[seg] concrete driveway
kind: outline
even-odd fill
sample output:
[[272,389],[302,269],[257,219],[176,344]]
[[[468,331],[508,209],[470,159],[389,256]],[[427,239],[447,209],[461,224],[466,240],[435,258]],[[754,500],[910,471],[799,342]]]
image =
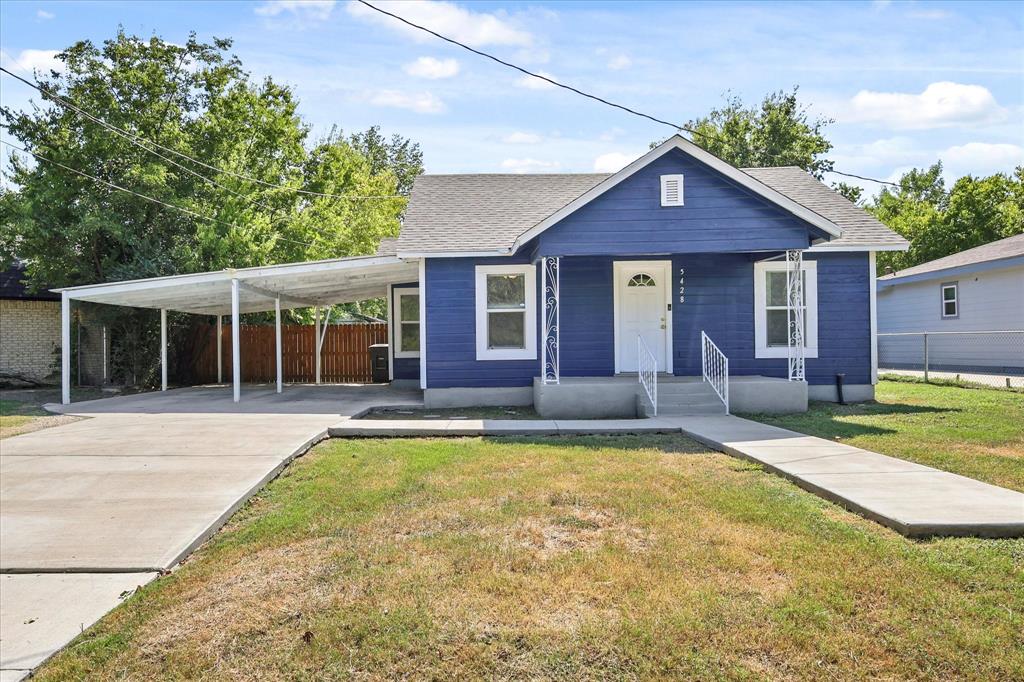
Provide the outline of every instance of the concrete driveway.
[[[328,428],[374,405],[420,405],[421,392],[380,386],[291,386],[278,396],[271,387],[247,387],[239,404],[232,403],[230,387],[200,387],[90,401],[69,406],[63,411],[89,419],[4,440],[0,446],[0,571],[4,574],[0,583],[0,665],[4,679],[18,679],[118,603],[121,594],[174,566],[217,530],[231,514],[296,456],[325,435]],[[65,608],[69,597],[79,600],[76,609]]]

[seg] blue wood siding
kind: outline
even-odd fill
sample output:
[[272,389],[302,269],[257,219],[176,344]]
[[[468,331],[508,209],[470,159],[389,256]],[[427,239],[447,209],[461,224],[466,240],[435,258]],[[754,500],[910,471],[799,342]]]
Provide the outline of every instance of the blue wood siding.
[[[673,291],[673,361],[675,375],[700,375],[700,331],[704,329],[729,357],[731,374],[786,377],[787,360],[754,358],[753,257],[748,254],[672,255],[674,277],[682,267],[686,269],[686,302],[679,305],[677,292]],[[479,264],[506,264],[526,259],[493,258],[489,259],[439,259],[427,261],[428,387],[527,386],[539,372],[539,361],[475,361],[475,266]],[[811,384],[832,384],[835,372],[846,372],[848,384],[870,383],[869,273],[867,253],[807,254],[818,263],[819,359],[807,359],[807,377]],[[613,262],[612,256],[563,257],[561,264],[561,359],[563,376],[607,376],[614,373]]]
[[[759,359],[754,357],[753,263],[749,256],[722,254],[710,256],[676,255],[673,259],[674,273],[685,267],[686,303],[674,305],[673,316],[674,373],[678,375],[699,375],[701,371],[700,348],[700,333],[703,329],[729,358],[731,374],[787,377],[787,359]],[[846,382],[852,384],[870,384],[870,290],[868,253],[838,253],[834,254],[805,254],[806,259],[818,262],[818,358],[806,359],[807,380],[812,384],[833,384],[836,372],[847,373]]]
[[[537,239],[536,253],[542,255],[624,255],[768,251],[808,247],[810,236],[824,236],[818,229],[745,189],[681,151],[673,150],[545,231]],[[660,175],[684,173],[684,207],[664,207],[660,206]]]
[[[427,298],[426,306],[427,322],[427,388],[464,387],[507,387],[532,385],[533,377],[539,376],[539,360],[476,361],[475,307],[475,266],[480,265],[505,265],[530,262],[526,256],[496,258],[476,258],[427,259],[425,267]],[[537,286],[540,287],[540,273],[537,272]]]

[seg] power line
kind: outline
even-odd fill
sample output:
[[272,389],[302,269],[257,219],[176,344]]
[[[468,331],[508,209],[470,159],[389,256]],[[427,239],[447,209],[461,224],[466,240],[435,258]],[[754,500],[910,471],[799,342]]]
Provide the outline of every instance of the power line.
[[[243,229],[236,224],[202,214],[180,206],[162,201],[116,184],[96,177],[40,155],[34,152],[10,143],[4,140],[0,140],[2,144],[32,156],[38,160],[52,164],[70,172],[120,191],[128,193],[145,200],[186,214],[197,218],[221,224],[236,229]],[[313,248],[312,244],[275,235],[276,239],[291,242]]]
[[188,172],[240,197],[244,196],[207,177],[172,160],[154,150],[150,146],[158,148],[211,170],[244,179],[268,187],[290,191],[306,195],[352,200],[369,200],[406,198],[401,195],[343,195],[310,191],[267,182],[248,175],[219,168],[156,142],[143,138],[111,124],[96,116],[78,107],[54,92],[22,77],[1,66],[0,71],[35,89],[45,96],[73,110],[90,120],[123,137],[148,152]]
[[[363,5],[375,11],[399,21],[413,28],[423,31],[444,41],[532,77],[611,107],[619,109],[633,115],[692,134],[727,142],[721,137],[662,119],[611,101],[560,82],[549,77],[529,70],[441,34],[424,26],[415,23],[401,16],[376,6],[365,0],[357,0]],[[892,182],[831,170],[832,173],[886,185],[899,186]]]

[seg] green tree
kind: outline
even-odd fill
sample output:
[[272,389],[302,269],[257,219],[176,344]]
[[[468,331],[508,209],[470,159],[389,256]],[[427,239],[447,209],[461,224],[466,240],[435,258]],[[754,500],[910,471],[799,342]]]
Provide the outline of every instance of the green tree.
[[726,95],[724,106],[713,110],[706,116],[689,121],[687,126],[695,143],[736,167],[800,166],[819,179],[834,165],[824,157],[833,147],[824,134],[824,128],[833,122],[829,119],[811,118],[807,107],[798,101],[798,88],[794,87],[791,91],[779,91],[766,95],[759,106],[747,107],[738,95]]
[[365,131],[351,135],[349,139],[350,144],[370,161],[370,171],[377,174],[388,170],[396,175],[398,193],[407,196],[410,192],[415,178],[423,172],[423,156],[419,144],[395,134],[389,140],[380,134],[379,126],[373,126]]
[[859,186],[843,182],[839,182],[832,185],[832,189],[853,203],[859,205],[862,203],[863,195],[863,188]]
[[[63,286],[236,267],[373,253],[381,238],[396,235],[406,199],[398,197],[398,175],[388,163],[398,162],[397,171],[407,174],[417,146],[396,136],[384,146],[393,152],[373,162],[350,141],[333,135],[312,144],[291,90],[268,79],[254,83],[230,51],[231,41],[218,38],[203,44],[192,35],[183,46],[119,33],[99,46],[82,40],[58,55],[65,69],[35,76],[43,88],[95,117],[86,116],[44,94],[42,104],[27,112],[0,107],[2,122],[21,146],[48,161],[12,153],[8,178],[14,188],[0,193],[0,260],[25,259],[31,285]],[[153,329],[148,312],[119,310],[112,326]],[[147,142],[140,145],[93,120],[103,120]],[[163,206],[109,186],[113,184],[158,200]],[[152,338],[134,339],[134,349],[152,348]],[[147,143],[156,143],[181,155],[163,150]],[[100,178],[99,183],[73,171]]]

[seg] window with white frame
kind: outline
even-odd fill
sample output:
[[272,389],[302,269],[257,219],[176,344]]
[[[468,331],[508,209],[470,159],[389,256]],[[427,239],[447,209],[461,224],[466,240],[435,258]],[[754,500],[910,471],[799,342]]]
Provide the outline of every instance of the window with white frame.
[[[755,335],[755,358],[788,358],[790,309],[787,293],[788,270],[786,261],[770,261],[754,263]],[[803,286],[804,358],[816,358],[818,350],[817,309],[817,270],[815,261],[804,261],[801,272]]]
[[958,317],[959,310],[958,293],[958,282],[951,282],[941,284],[941,294],[942,318],[954,318]]
[[420,345],[420,300],[418,288],[395,288],[393,292],[393,308],[395,357],[419,357]]
[[536,359],[536,305],[535,268],[531,265],[476,266],[476,340],[478,360]]

